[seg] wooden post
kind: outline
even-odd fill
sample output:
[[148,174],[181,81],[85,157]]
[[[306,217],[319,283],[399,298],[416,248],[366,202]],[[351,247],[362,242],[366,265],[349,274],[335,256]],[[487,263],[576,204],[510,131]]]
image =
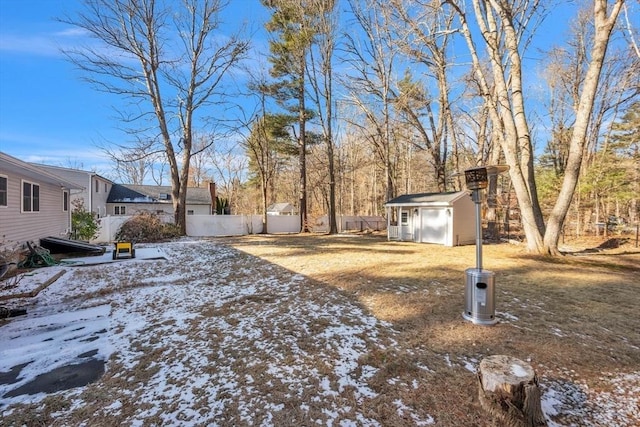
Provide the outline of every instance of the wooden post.
[[506,355],[496,355],[487,357],[481,361],[478,374],[479,384],[479,399],[482,407],[499,421],[501,426],[510,427],[523,427],[548,426],[541,408],[540,392],[537,377],[532,367],[521,360]]

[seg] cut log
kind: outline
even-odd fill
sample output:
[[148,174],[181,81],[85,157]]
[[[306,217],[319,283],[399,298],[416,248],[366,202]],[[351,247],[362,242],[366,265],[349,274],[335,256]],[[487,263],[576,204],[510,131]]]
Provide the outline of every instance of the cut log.
[[488,356],[481,361],[478,374],[479,384],[479,398],[482,408],[499,421],[501,426],[512,427],[548,426],[541,407],[541,397],[537,377],[533,368],[525,362],[513,357],[502,355]]

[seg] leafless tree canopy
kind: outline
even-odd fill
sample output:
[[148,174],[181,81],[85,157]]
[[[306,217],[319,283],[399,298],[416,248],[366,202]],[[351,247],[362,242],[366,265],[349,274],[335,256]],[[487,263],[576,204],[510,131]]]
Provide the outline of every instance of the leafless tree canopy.
[[[295,202],[303,216],[303,229],[317,216],[329,214],[330,232],[337,231],[335,219],[339,214],[385,215],[384,202],[403,193],[447,191],[465,189],[457,172],[480,164],[509,164],[509,175],[491,182],[485,212],[493,235],[502,219],[506,225],[516,220],[531,252],[558,255],[558,239],[570,223],[579,234],[611,214],[637,222],[637,167],[629,166],[625,175],[636,178],[617,184],[617,171],[601,167],[614,157],[619,165],[635,165],[633,145],[615,129],[632,127],[639,93],[638,4],[621,0],[592,0],[573,6],[566,28],[551,41],[544,32],[557,13],[554,2],[475,0],[353,0],[261,1],[268,17],[259,26],[267,29],[262,54],[270,66],[260,84],[235,78],[246,95],[242,98],[244,115],[222,139],[215,119],[233,123],[225,103],[230,94],[227,77],[249,52],[250,45],[236,35],[221,34],[219,15],[227,4],[220,0],[86,0],[84,12],[66,21],[89,33],[95,42],[67,53],[91,84],[102,90],[130,101],[120,117],[132,140],[109,150],[122,178],[135,182],[148,180],[159,163],[167,165],[176,203],[176,221],[181,221],[187,185],[197,185],[214,178],[234,206],[249,213],[266,211],[267,201]],[[264,133],[270,120],[286,115],[296,117],[285,129],[297,146],[297,152],[272,152]],[[255,75],[256,56],[244,73]],[[608,175],[609,180],[588,178],[598,174]]]
[[[158,141],[169,166],[176,223],[185,232],[185,203],[191,159],[194,153],[194,125],[207,127],[206,117],[214,117],[223,99],[223,78],[247,53],[248,43],[236,36],[218,34],[219,14],[226,3],[221,0],[182,0],[178,2],[155,0],[86,0],[84,12],[65,21],[91,34],[97,43],[66,52],[68,56],[84,73],[87,80],[99,89],[131,100],[130,107],[123,115],[124,121],[132,125],[136,135],[143,134],[151,141]],[[134,155],[139,162],[141,155]],[[120,161],[128,161],[125,155]]]

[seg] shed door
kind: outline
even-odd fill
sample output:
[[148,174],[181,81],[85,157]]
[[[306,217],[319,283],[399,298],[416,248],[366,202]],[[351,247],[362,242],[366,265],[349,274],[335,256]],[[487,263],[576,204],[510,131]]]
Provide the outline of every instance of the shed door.
[[446,214],[446,209],[438,208],[425,208],[421,210],[421,226],[420,241],[426,243],[446,244],[447,225],[448,217]]

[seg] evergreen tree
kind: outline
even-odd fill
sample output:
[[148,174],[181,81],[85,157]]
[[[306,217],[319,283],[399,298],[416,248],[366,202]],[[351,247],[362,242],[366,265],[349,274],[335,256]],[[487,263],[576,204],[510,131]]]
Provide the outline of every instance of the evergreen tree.
[[306,165],[307,143],[306,123],[312,117],[305,107],[305,82],[306,60],[308,52],[313,41],[313,26],[308,12],[313,9],[307,0],[262,0],[263,5],[272,10],[272,18],[266,25],[266,29],[274,36],[270,43],[270,53],[269,60],[272,66],[270,75],[278,81],[271,86],[271,92],[279,105],[289,112],[297,115],[298,121],[297,136],[300,176],[299,179],[299,208],[301,220],[301,232],[307,232],[307,176]]
[[620,165],[624,170],[624,178],[627,183],[626,187],[620,196],[622,197],[622,201],[627,204],[627,212],[625,216],[628,216],[630,221],[635,222],[639,219],[639,210],[640,206],[638,193],[640,195],[640,102],[635,102],[627,111],[620,121],[612,124],[612,130],[611,139],[609,145],[612,152],[616,153]]

